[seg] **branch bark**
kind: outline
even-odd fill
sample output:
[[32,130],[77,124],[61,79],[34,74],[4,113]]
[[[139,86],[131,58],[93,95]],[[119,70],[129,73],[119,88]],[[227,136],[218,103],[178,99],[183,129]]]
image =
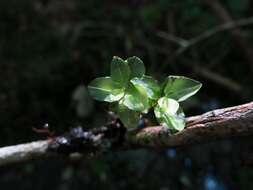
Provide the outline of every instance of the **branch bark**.
[[15,163],[33,159],[47,157],[45,156],[49,156],[49,154],[47,150],[50,143],[50,141],[48,140],[41,140],[43,141],[38,141],[29,143],[11,146],[0,148],[0,166],[12,163]]
[[[123,143],[121,144],[119,148],[127,149],[138,148],[159,148],[185,146],[198,143],[204,143],[234,137],[253,135],[253,102],[250,103],[228,108],[214,110],[200,115],[187,118],[187,124],[184,130],[175,134],[170,134],[163,126],[155,126],[149,127],[136,131],[126,133]],[[33,159],[46,157],[56,153],[50,152],[49,148],[52,144],[54,140],[43,140],[45,141],[40,141],[0,148],[0,166],[4,165]],[[105,148],[103,138],[107,138],[103,133],[96,132],[93,138],[94,140],[92,146],[99,150]]]

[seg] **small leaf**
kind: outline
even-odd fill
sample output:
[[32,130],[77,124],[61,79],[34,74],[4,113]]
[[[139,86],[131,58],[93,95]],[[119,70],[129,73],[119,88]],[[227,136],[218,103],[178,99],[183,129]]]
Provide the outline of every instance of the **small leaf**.
[[125,127],[130,128],[132,128],[137,127],[139,120],[139,113],[136,112],[128,109],[127,107],[122,104],[119,104],[119,106],[117,112],[119,116],[120,119],[125,126]]
[[160,87],[157,81],[152,78],[153,77],[147,76],[142,77],[144,78],[133,78],[131,81],[131,82],[136,88],[144,93],[146,93],[148,97],[149,98],[153,100],[157,100],[160,96]]
[[170,122],[172,127],[173,125],[175,130],[176,129],[178,131],[180,131],[184,129],[185,127],[185,115],[182,109],[180,108],[179,108],[176,114],[172,117],[170,117]]
[[147,112],[149,108],[149,103],[147,95],[142,92],[136,88],[130,83],[129,86],[129,88],[127,89],[123,98],[121,101],[121,103],[130,109],[130,110],[144,112],[142,113],[147,113]]
[[145,68],[144,64],[141,59],[135,56],[129,58],[128,57],[127,62],[130,68],[131,73],[130,78],[130,79],[136,77],[142,77],[145,73]]
[[180,102],[185,100],[193,95],[197,93],[197,91],[201,88],[202,84],[201,83],[197,81],[186,77],[180,76],[169,76],[165,84],[164,89],[165,96],[176,100]]
[[114,82],[110,77],[100,77],[102,78],[97,78],[90,83],[88,87],[88,89],[90,93],[93,98],[99,101],[113,102],[118,101],[124,96],[124,89],[120,87],[120,85],[119,84]]
[[179,106],[179,103],[176,101],[172,99],[165,97],[158,99],[158,103],[154,110],[156,118],[160,123],[160,124],[169,128],[173,130],[177,130],[180,131],[184,129],[185,125],[185,121],[184,114],[182,110]]
[[163,110],[161,111],[168,113],[166,114],[172,115],[176,114],[177,110],[178,112],[179,107],[179,103],[175,100],[170,98],[164,97],[160,98],[158,101],[158,106]]
[[118,83],[123,87],[128,83],[130,75],[130,69],[127,63],[127,62],[122,59],[118,57],[114,56],[111,63],[111,76],[112,80]]

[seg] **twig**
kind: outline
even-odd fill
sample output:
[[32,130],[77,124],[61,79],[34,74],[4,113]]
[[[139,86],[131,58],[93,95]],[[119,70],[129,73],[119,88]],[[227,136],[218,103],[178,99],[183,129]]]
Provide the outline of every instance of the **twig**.
[[[216,84],[217,84],[222,87],[224,87],[228,90],[234,92],[238,95],[239,98],[244,98],[244,94],[241,93],[241,90],[245,90],[238,82],[233,80],[226,76],[220,74],[216,72],[214,72],[207,67],[211,65],[209,65],[204,67],[200,64],[195,61],[184,60],[183,57],[181,60],[183,61],[180,63],[186,67],[188,67],[194,71],[196,75],[198,75],[206,79],[211,81]],[[195,64],[190,65],[187,63],[191,62]]]
[[[231,28],[230,32],[233,37],[240,47],[240,48],[244,54],[246,59],[247,59],[250,67],[253,72],[253,59],[252,52],[253,54],[253,49],[248,42],[244,37],[242,34],[241,29],[240,30],[239,26],[249,25],[247,24],[252,24],[251,19],[250,17],[248,20],[249,22],[246,20],[242,22],[242,25],[238,25],[238,27],[235,27]],[[222,5],[219,1],[215,0],[204,0],[204,2],[208,5],[221,21],[223,23],[233,23],[233,19],[232,17],[229,13]]]
[[167,33],[163,31],[157,31],[156,35],[159,37],[171,42],[183,47],[188,46],[189,42],[189,41],[184,39],[177,36],[175,36],[171,34]]
[[[132,132],[126,133],[124,141],[119,148],[126,149],[138,148],[142,147],[147,148],[175,147],[180,146],[186,146],[198,143],[203,143],[234,137],[253,135],[253,102],[250,103],[223,109],[214,110],[201,115],[187,118],[187,127],[182,131],[171,135],[163,126],[149,127],[145,128],[136,132]],[[41,158],[52,154],[48,148],[54,142],[46,140],[45,141],[41,141],[18,145],[0,148],[0,165],[10,164],[32,159]],[[97,146],[98,142],[102,145],[104,136],[103,134],[104,130],[97,130],[95,136],[100,138],[95,138],[93,146],[96,145],[96,148],[104,148],[105,146]],[[107,150],[112,150],[111,148]]]
[[220,85],[221,86],[226,87],[227,89],[232,91],[238,94],[241,93],[241,92],[243,88],[240,84],[235,81],[231,80],[231,79],[224,76],[220,75],[217,73],[213,72],[210,70],[202,67],[198,65],[195,68],[196,73],[203,77],[212,81]]
[[177,44],[181,46],[176,52],[175,56],[178,56],[185,52],[192,47],[205,40],[209,38],[210,38],[218,33],[222,32],[235,28],[242,26],[245,26],[253,24],[253,17],[248,17],[250,18],[246,18],[235,21],[228,22],[224,24],[217,26],[211,29],[206,31],[199,35],[189,40],[182,39],[182,38],[174,36],[162,31],[158,31],[157,34],[160,37],[168,41],[170,41]]

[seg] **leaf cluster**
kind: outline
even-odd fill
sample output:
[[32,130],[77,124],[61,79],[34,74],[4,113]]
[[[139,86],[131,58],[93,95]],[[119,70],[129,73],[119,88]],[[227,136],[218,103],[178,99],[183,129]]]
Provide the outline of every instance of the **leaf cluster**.
[[164,82],[160,84],[157,80],[150,76],[145,75],[146,70],[144,64],[141,59],[135,56],[124,60],[118,57],[114,56],[111,62],[111,67],[110,76],[97,78],[90,83],[88,87],[89,91],[93,98],[99,101],[103,101],[113,103],[113,111],[117,113],[119,117],[126,127],[135,127],[138,125],[140,114],[147,114],[150,109],[153,109],[158,122],[162,125],[167,127],[175,131],[179,131],[185,128],[185,116],[182,109],[178,103],[187,99],[196,93],[201,88],[202,84],[195,80],[182,76],[168,76]]

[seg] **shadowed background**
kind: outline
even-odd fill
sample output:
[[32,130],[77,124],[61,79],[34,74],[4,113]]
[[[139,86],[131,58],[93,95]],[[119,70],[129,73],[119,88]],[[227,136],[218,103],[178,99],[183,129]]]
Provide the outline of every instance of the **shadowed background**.
[[[182,1],[172,0],[135,0],[121,1],[111,0],[107,1],[91,0],[54,0],[1,0],[0,5],[0,146],[16,144],[46,138],[46,136],[33,132],[32,127],[41,127],[48,123],[51,129],[59,134],[74,126],[97,127],[107,121],[107,104],[93,102],[88,95],[85,87],[94,78],[108,74],[112,56],[116,55],[125,58],[136,55],[144,61],[149,74],[160,80],[171,74],[187,76],[202,81],[203,87],[197,95],[183,104],[187,116],[203,113],[208,110],[250,102],[253,96],[252,84],[253,64],[253,3],[249,0],[186,0]],[[208,190],[251,189],[253,185],[252,150],[253,146],[251,138],[241,138],[226,141],[166,150],[142,150],[112,153],[100,158],[72,162],[65,159],[38,161],[0,168],[0,184],[2,189],[98,189],[102,188],[115,189],[200,189]]]

